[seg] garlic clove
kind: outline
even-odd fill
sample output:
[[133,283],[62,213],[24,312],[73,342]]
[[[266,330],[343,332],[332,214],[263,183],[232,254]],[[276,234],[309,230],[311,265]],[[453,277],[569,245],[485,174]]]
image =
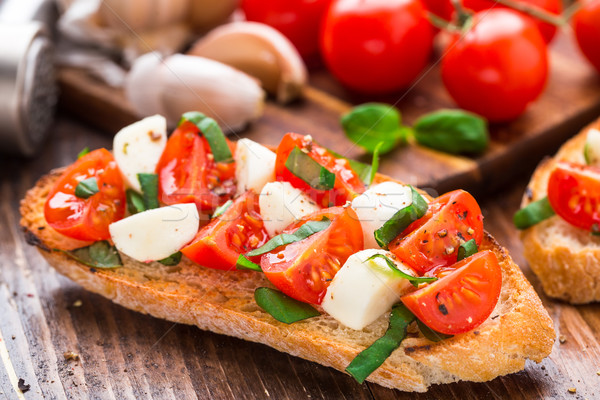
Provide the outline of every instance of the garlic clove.
[[193,110],[202,112],[216,120],[224,130],[237,131],[263,114],[265,93],[255,79],[225,64],[206,58],[182,55],[175,55],[161,61],[159,54],[151,53],[140,57],[134,64],[128,76],[125,89],[126,96],[140,117],[158,113],[164,115],[172,126],[176,124],[183,113]]
[[128,74],[125,85],[125,92],[126,96],[136,112],[140,117],[158,114],[165,114],[160,98],[161,86],[158,82],[162,58],[160,54],[154,52],[143,55],[137,58]]
[[259,79],[267,92],[273,94],[280,103],[286,103],[300,96],[307,79],[306,67],[301,57],[291,42],[278,31],[264,24],[253,22],[241,21],[223,25],[213,30],[194,44],[188,54],[209,58],[230,65]]
[[262,115],[263,111],[265,94],[256,80],[242,72],[220,62],[200,57],[181,55],[174,55],[166,59],[164,66],[166,70],[162,76],[164,89],[161,96],[162,105],[169,120],[178,120],[183,113],[192,110],[199,111],[216,120],[226,130],[235,131],[244,127],[247,123],[256,119]]

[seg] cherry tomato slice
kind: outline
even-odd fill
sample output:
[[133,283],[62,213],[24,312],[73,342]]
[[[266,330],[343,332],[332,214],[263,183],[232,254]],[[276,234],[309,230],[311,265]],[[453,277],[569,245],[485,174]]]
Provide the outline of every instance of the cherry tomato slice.
[[[314,200],[323,207],[336,206],[341,206],[358,195],[365,191],[365,186],[358,175],[350,166],[349,161],[342,158],[337,158],[324,148],[317,144],[309,137],[294,133],[287,133],[282,139],[276,151],[277,156],[275,169],[277,181],[287,181],[293,186],[304,191]],[[313,159],[328,170],[336,175],[335,179],[334,188],[330,190],[318,190],[313,188],[307,183],[292,173],[285,165],[289,155],[296,146],[309,155]]]
[[192,243],[183,248],[181,252],[193,261],[203,266],[216,269],[229,270],[235,269],[236,262],[240,254],[245,253],[261,246],[269,239],[259,212],[259,204],[258,195],[252,191],[248,191],[236,199],[232,205],[220,216],[214,219],[207,225],[200,229]]
[[[94,241],[110,239],[109,224],[123,218],[125,210],[125,200],[124,183],[119,169],[111,153],[105,149],[99,149],[86,154],[65,170],[52,189],[49,194],[44,207],[44,215],[49,225],[61,234],[76,239],[88,241]],[[75,196],[75,190],[79,182],[92,177],[96,178],[99,192],[85,199]]]
[[[236,191],[235,180],[235,163],[215,163],[208,142],[200,133],[196,125],[187,120],[177,128],[168,140],[166,147],[155,170],[159,176],[159,199],[167,205],[182,203],[195,203],[201,212],[209,213],[233,197]],[[234,153],[234,144],[227,140],[230,147]]]
[[458,248],[461,243],[474,239],[479,247],[483,238],[483,217],[479,206],[474,198],[467,191],[457,190],[445,194],[433,200],[430,204],[426,215],[412,224],[400,235],[391,242],[388,249],[421,275],[430,270],[437,267],[450,265],[456,263]]
[[557,214],[567,222],[576,227],[587,230],[598,229],[600,226],[600,167],[585,166],[563,161],[558,163],[557,167],[550,176],[548,187],[548,199],[552,207]]
[[331,220],[330,226],[324,230],[316,233],[301,241],[293,243],[263,255],[260,262],[261,267],[268,279],[282,292],[296,299],[307,303],[320,304],[331,281],[337,272],[350,256],[363,248],[363,238],[361,226],[357,216],[351,208],[334,207],[327,209],[321,210],[306,217],[287,228],[284,232],[291,233],[308,221],[320,221],[324,216]]
[[452,271],[444,270],[438,275],[440,279],[407,295],[400,299],[415,316],[433,330],[446,334],[454,335],[470,331],[485,321],[494,309],[500,295],[502,284],[502,272],[496,256],[493,252],[487,250],[478,253],[459,262],[452,266]]

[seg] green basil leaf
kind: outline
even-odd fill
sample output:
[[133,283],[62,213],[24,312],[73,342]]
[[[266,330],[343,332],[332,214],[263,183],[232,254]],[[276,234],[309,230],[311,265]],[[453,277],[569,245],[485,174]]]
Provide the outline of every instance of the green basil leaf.
[[120,256],[115,247],[111,245],[108,241],[98,241],[89,246],[84,247],[69,251],[63,251],[63,252],[79,262],[91,267],[107,269],[121,267],[122,263]]
[[600,225],[596,223],[592,225],[591,231],[591,235],[596,236],[600,236]]
[[458,249],[457,254],[457,262],[469,257],[477,253],[478,252],[478,248],[475,239],[471,239],[471,240],[461,244]]
[[555,213],[550,204],[547,197],[541,199],[530,203],[525,207],[516,212],[513,218],[514,225],[520,230],[526,229],[555,215]]
[[211,218],[216,218],[224,214],[229,208],[233,203],[233,201],[231,200],[229,200],[222,205],[216,208]]
[[182,255],[183,254],[179,251],[168,257],[158,261],[160,263],[166,266],[173,266],[177,265],[181,261]]
[[589,143],[586,143],[584,146],[584,158],[587,165],[589,165],[593,164],[595,160],[594,159],[592,152],[592,148]]
[[593,129],[589,130],[586,136],[586,140],[583,151],[585,160],[587,165],[595,165],[600,163],[600,131]]
[[180,124],[185,121],[189,121],[195,124],[207,140],[211,149],[215,162],[222,162],[229,163],[233,162],[233,156],[221,129],[216,121],[199,112],[186,112],[182,117],[179,123]]
[[367,262],[376,258],[381,258],[385,261],[387,265],[394,273],[396,275],[401,278],[407,279],[413,286],[417,287],[421,283],[427,283],[432,282],[437,280],[439,278],[433,277],[417,277],[407,274],[399,269],[397,267],[393,261],[386,256],[382,254],[375,254],[368,258]]
[[78,159],[82,158],[84,156],[90,152],[90,148],[89,147],[85,147],[78,153],[77,158]]
[[407,335],[407,328],[416,318],[404,304],[398,303],[392,309],[390,316],[389,326],[385,334],[371,345],[356,356],[345,370],[358,381],[357,382],[361,383],[387,359],[394,350],[398,348]]
[[131,215],[141,212],[145,211],[146,209],[142,195],[135,191],[136,190],[128,189],[127,188],[126,193],[127,209]]
[[320,315],[320,313],[312,306],[294,299],[274,289],[264,287],[260,287],[255,290],[254,296],[257,304],[278,321],[288,324]]
[[159,208],[160,206],[158,198],[158,175],[153,173],[138,173],[137,176],[139,182],[142,190],[145,210]]
[[399,111],[394,107],[390,105],[381,103],[366,103],[353,108],[352,110],[341,117],[341,124],[346,135],[351,141],[360,146],[370,153],[374,152],[379,143],[383,143],[379,149],[382,154],[390,151],[398,145],[406,143],[406,130],[401,124],[401,117]]
[[373,168],[372,166],[358,161],[352,160],[348,160],[351,168],[355,171],[362,182],[368,187],[372,182],[371,176]]
[[242,254],[240,254],[237,261],[235,266],[237,270],[252,270],[260,272],[263,272],[260,266],[257,264],[251,261],[246,257]]
[[418,318],[416,321],[419,329],[425,338],[426,338],[431,341],[436,342],[453,337],[453,335],[449,335],[438,332],[430,328],[421,321]]
[[296,145],[289,155],[285,163],[286,168],[292,173],[315,189],[320,190],[329,190],[334,187],[335,179],[335,174],[329,171],[305,153]]
[[418,119],[413,127],[414,136],[417,142],[421,145],[445,152],[454,154],[465,153],[479,153],[487,148],[489,141],[489,135],[486,120],[475,114],[460,110],[441,110],[439,111],[430,113]]
[[347,160],[349,164],[351,169],[355,172],[364,184],[368,186],[371,182],[371,176],[372,166],[368,164],[355,160],[345,157],[329,149],[326,150],[337,158]]
[[390,242],[403,232],[410,224],[424,216],[428,208],[428,203],[411,185],[412,200],[411,204],[395,213],[390,220],[386,221],[383,226],[374,232],[375,239],[382,248],[387,248]]
[[80,181],[76,187],[74,192],[75,196],[81,198],[86,199],[90,197],[99,192],[97,181],[96,177],[92,177],[87,179]]
[[293,234],[283,233],[272,238],[262,246],[247,253],[246,256],[252,256],[250,257],[261,255],[269,252],[281,246],[300,241],[305,239],[314,234],[326,229],[332,223],[327,217],[323,217],[321,221],[309,221],[300,226]]
[[384,143],[385,142],[380,142],[375,148],[373,154],[372,162],[369,175],[369,179],[367,185],[371,185],[377,173],[379,166],[379,156],[380,150]]

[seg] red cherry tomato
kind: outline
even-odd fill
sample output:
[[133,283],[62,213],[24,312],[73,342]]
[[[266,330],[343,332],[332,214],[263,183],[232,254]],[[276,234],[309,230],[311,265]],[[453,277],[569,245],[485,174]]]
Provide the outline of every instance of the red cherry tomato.
[[[521,3],[526,5],[533,9],[537,8],[538,9],[559,16],[562,11],[562,0],[514,0],[518,3]],[[521,15],[531,18],[536,25],[546,43],[550,43],[554,37],[557,31],[557,27],[555,25],[545,22],[521,12]],[[492,8],[501,8],[505,7],[492,0],[464,0],[463,4],[465,8],[475,11],[480,11]]]
[[[436,15],[441,17],[446,20],[451,21],[455,13],[454,8],[450,0],[423,0],[427,8]],[[558,16],[562,11],[562,0],[515,0],[515,2],[524,4],[533,9],[539,9]],[[465,9],[477,12],[493,8],[495,9],[506,8],[505,6],[497,3],[493,0],[463,0],[462,3]],[[557,26],[542,21],[522,12],[521,15],[531,18],[538,28],[546,43],[550,43],[556,34]]]
[[493,122],[508,121],[514,119],[524,112],[527,106],[541,94],[546,84],[548,73],[548,56],[546,46],[539,32],[530,20],[513,11],[504,9],[495,9],[478,13],[474,17],[474,27],[462,37],[458,34],[453,35],[441,65],[441,71],[444,84],[450,94],[460,107],[481,115]]
[[600,72],[600,46],[598,45],[600,38],[600,1],[594,0],[583,0],[581,9],[577,12],[573,18],[573,25],[577,42],[582,52],[594,67]]
[[[324,148],[317,144],[309,137],[294,133],[288,133],[282,139],[276,151],[277,155],[275,171],[277,180],[282,181],[287,181],[295,187],[304,191],[322,207],[327,207],[331,205],[341,206],[359,194],[365,192],[365,186],[360,178],[345,159],[337,158]],[[313,159],[328,170],[336,175],[334,188],[330,190],[318,190],[313,188],[307,183],[292,173],[285,165],[289,155],[296,146],[306,152]]]
[[423,69],[428,61],[432,50],[433,38],[433,29],[425,15],[425,9],[419,0],[335,0],[330,7],[324,19],[321,37],[321,52],[330,71],[345,85],[357,91],[367,93],[379,93],[390,92],[405,88],[414,80]]
[[438,280],[402,297],[401,300],[415,316],[433,330],[446,334],[454,335],[470,331],[485,321],[494,309],[500,295],[502,284],[502,272],[496,256],[490,251],[482,251],[455,264],[451,269],[441,270],[437,276]]
[[308,221],[319,221],[326,217],[332,221],[329,227],[322,231],[316,233],[301,241],[293,243],[263,255],[260,262],[261,267],[268,279],[282,292],[296,299],[307,303],[320,304],[332,279],[345,262],[349,256],[363,249],[363,238],[361,225],[356,214],[351,208],[334,207],[327,209],[321,210],[306,217],[286,229],[284,233],[292,233]]
[[[125,210],[125,200],[124,183],[119,169],[111,153],[105,149],[98,149],[82,157],[65,170],[52,189],[49,194],[44,207],[44,216],[51,227],[60,233],[72,238],[88,241],[94,241],[110,239],[109,224],[123,218]],[[75,196],[75,191],[79,182],[95,176],[99,191],[86,199]]]
[[[206,139],[200,133],[196,125],[188,121],[180,125],[174,132],[169,139],[157,166],[156,170],[159,177],[159,199],[167,205],[182,203],[195,203],[201,212],[210,213],[216,208],[232,198],[236,191],[235,180],[235,163],[214,162],[210,148]],[[235,145],[226,139],[233,153]]]
[[246,16],[246,20],[260,22],[269,25],[280,31],[284,35],[293,43],[303,58],[310,58],[318,54],[318,45],[319,29],[324,15],[327,8],[332,0],[243,0],[241,6]]
[[447,21],[451,21],[454,13],[454,8],[450,0],[422,0],[423,3],[427,10],[439,17]]
[[220,216],[214,219],[207,225],[202,228],[191,243],[180,251],[193,261],[203,266],[216,269],[231,270],[235,268],[236,262],[240,254],[248,252],[261,246],[268,241],[268,235],[265,230],[259,211],[258,195],[252,191],[248,191],[243,195],[238,197],[230,207]]
[[456,263],[458,248],[461,243],[474,239],[479,247],[483,238],[483,217],[479,206],[474,198],[468,192],[457,190],[441,196],[432,201],[425,216],[412,224],[397,238],[389,244],[389,250],[421,275],[434,268],[447,266]]
[[555,212],[562,218],[569,223],[581,229],[590,230],[594,229],[598,231],[600,228],[600,168],[575,164],[567,162],[559,162],[556,168],[551,174],[548,185],[548,199]]

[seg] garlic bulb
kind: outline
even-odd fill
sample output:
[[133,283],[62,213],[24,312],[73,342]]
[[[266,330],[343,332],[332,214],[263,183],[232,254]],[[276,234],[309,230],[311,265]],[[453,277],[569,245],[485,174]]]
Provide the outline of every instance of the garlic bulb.
[[181,22],[186,18],[189,11],[192,0],[102,0],[99,9],[99,16],[103,25],[123,31],[132,31],[136,33],[147,30],[154,29]]
[[215,119],[225,130],[234,131],[244,127],[248,123],[262,115],[265,95],[256,80],[240,71],[219,62],[201,57],[181,55],[173,55],[161,62],[157,53],[150,53],[141,57],[135,62],[127,80],[125,90],[127,97],[140,116],[163,114],[171,124],[175,124],[183,113],[193,110],[199,111]]
[[278,31],[264,24],[244,21],[245,22],[235,22],[223,25],[213,30],[194,44],[188,54],[205,57],[225,63],[245,72],[259,79],[266,91],[276,96],[277,100],[282,103],[287,103],[300,95],[307,78],[307,71],[301,57],[291,42]]
[[239,3],[239,0],[189,0],[190,4],[189,21],[191,25],[196,31],[205,32],[221,24],[226,22],[236,9]]

